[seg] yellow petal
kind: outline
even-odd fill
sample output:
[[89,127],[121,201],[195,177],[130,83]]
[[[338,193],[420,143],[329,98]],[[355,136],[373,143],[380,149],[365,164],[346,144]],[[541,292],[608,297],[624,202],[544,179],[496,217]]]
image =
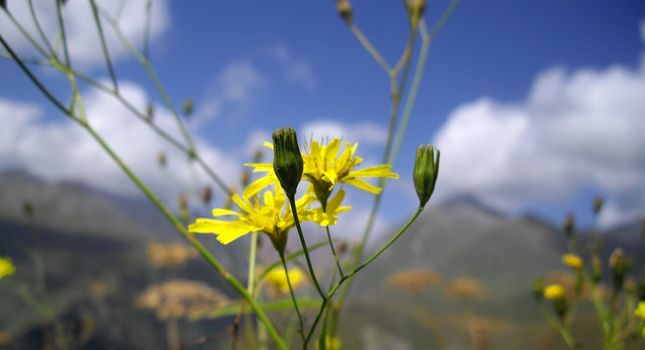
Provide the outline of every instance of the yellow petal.
[[273,143],[266,141],[262,143],[264,144],[263,145],[268,148],[273,150],[274,148]]
[[365,181],[356,178],[353,178],[349,179],[344,179],[343,181],[348,184],[354,186],[358,188],[374,194],[379,194],[381,190],[381,189]]
[[337,210],[344,199],[345,197],[345,191],[341,188],[337,193],[327,204],[327,211],[331,213],[333,213]]
[[258,179],[253,182],[244,190],[243,195],[247,199],[252,197],[268,186],[275,183],[274,177],[268,175]]
[[391,171],[391,165],[387,164],[379,165],[370,167],[363,169],[353,171],[348,174],[348,177],[382,177],[398,179],[399,175]]
[[240,213],[237,212],[232,210],[219,208],[215,208],[217,209],[213,209],[212,214],[214,217],[232,215],[240,217]]

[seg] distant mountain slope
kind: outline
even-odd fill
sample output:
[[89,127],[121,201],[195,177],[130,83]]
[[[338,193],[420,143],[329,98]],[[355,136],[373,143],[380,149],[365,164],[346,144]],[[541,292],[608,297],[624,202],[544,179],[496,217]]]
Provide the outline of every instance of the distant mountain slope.
[[[137,214],[126,215],[133,212],[133,206],[122,206],[116,201],[111,201],[99,192],[89,190],[85,187],[67,183],[52,184],[44,182],[23,172],[17,171],[0,173],[0,220],[4,221],[45,228],[76,235],[106,235],[127,240],[156,239],[167,239],[170,235],[168,230],[155,230],[135,219]],[[31,217],[25,213],[24,206],[28,202],[33,210]]]

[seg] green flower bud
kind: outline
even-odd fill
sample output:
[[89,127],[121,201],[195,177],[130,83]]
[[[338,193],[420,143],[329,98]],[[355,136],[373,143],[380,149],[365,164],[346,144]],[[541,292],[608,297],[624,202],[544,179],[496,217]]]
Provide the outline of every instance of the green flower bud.
[[7,0],[0,0],[0,7],[5,10],[7,10],[6,1]]
[[352,24],[353,16],[352,6],[349,0],[338,0],[336,5],[337,11],[339,15],[347,25],[351,25]]
[[297,140],[296,132],[290,128],[281,128],[274,131],[272,135],[274,146],[274,156],[273,165],[275,173],[283,189],[288,197],[294,197],[303,172],[303,161]]
[[163,152],[159,152],[157,157],[158,163],[161,168],[165,168],[165,167],[167,163],[167,157],[165,153]]
[[191,116],[193,112],[194,108],[194,106],[193,101],[189,99],[185,99],[183,102],[183,114],[187,117]]
[[420,202],[420,206],[423,207],[432,196],[439,173],[440,153],[438,149],[435,163],[435,148],[431,145],[420,145],[417,150],[413,176],[415,188]]
[[566,298],[559,298],[554,300],[553,301],[553,305],[555,314],[557,315],[560,320],[564,320],[565,317],[568,311],[568,304]]
[[593,206],[592,207],[594,215],[598,215],[602,209],[604,204],[604,201],[602,197],[596,197],[593,202]]

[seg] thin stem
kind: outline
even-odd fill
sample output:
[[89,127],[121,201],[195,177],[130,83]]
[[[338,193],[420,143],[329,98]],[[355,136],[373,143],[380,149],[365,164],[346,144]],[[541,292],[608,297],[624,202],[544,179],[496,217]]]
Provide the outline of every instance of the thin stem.
[[382,56],[379,52],[372,44],[369,40],[362,32],[356,24],[349,25],[349,27],[352,32],[362,45],[368,52],[377,63],[388,73],[391,69],[389,65]]
[[63,20],[63,0],[55,0],[56,4],[56,9],[58,25],[60,30],[60,34],[62,43],[65,62],[68,67],[71,67],[71,62],[67,42],[66,37],[66,33]]
[[152,1],[148,0],[146,4],[146,13],[145,30],[143,54],[146,59],[150,61],[150,39],[151,21],[151,17]]
[[337,267],[341,278],[344,277],[344,273],[334,246],[331,236],[329,225],[325,226],[328,243],[330,247],[332,253]]
[[7,11],[5,11],[5,12],[24,37],[31,43],[33,47],[37,49],[43,56],[48,57],[49,55],[43,47],[35,41],[35,40],[24,28],[15,18],[11,12]]
[[252,232],[251,235],[250,247],[249,258],[249,263],[248,274],[247,278],[248,292],[252,295],[254,295],[255,287],[255,278],[256,280],[255,274],[256,260],[257,250],[258,232]]
[[113,88],[116,93],[119,89],[116,76],[110,56],[101,22],[101,20],[98,13],[98,9],[96,5],[96,0],[90,0],[90,3],[94,20],[99,36],[101,43],[103,53],[111,80],[112,80]]
[[289,290],[294,307],[295,310],[298,317],[299,324],[299,328],[298,332],[300,333],[302,339],[304,340],[304,320],[299,308],[295,294],[290,280],[289,273],[284,255],[285,254],[281,253],[280,257],[286,278]]
[[[45,45],[49,51],[52,56],[56,57],[56,53],[45,35],[43,30],[37,17],[36,14],[33,4],[33,0],[29,0],[28,2],[30,10],[30,13],[34,22],[38,32],[45,44]],[[45,55],[48,56],[50,55]]]
[[325,299],[325,294],[322,290],[319,284],[315,274],[307,246],[301,226],[297,211],[295,200],[295,196],[293,194],[288,196],[289,201],[292,212],[299,237],[306,260],[308,269],[313,282],[318,292],[323,300]]

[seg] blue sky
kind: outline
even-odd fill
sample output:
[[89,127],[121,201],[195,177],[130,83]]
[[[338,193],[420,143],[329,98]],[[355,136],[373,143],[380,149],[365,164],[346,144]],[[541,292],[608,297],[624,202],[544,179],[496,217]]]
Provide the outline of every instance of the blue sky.
[[[642,145],[629,131],[642,129],[645,108],[636,96],[645,98],[643,64],[645,4],[639,0],[464,1],[431,47],[428,65],[402,153],[394,168],[403,176],[387,195],[385,223],[397,221],[415,206],[409,176],[417,144],[435,142],[446,149],[443,155],[447,162],[439,182],[439,200],[462,194],[473,194],[488,204],[514,214],[531,211],[557,222],[571,209],[589,224],[588,202],[597,194],[608,197],[611,206],[606,223],[617,223],[645,213],[645,188],[634,179],[645,171],[645,151],[633,151]],[[176,104],[188,96],[196,101],[196,114],[190,126],[227,176],[235,176],[238,164],[249,160],[255,135],[269,136],[271,129],[289,124],[301,131],[334,129],[348,137],[356,136],[369,163],[378,162],[390,105],[387,76],[362,48],[335,12],[334,1],[190,1],[158,1],[153,19],[152,61]],[[48,179],[84,181],[110,191],[132,190],[107,162],[90,170],[79,170],[86,159],[52,135],[76,132],[36,91],[11,61],[1,60],[0,75],[6,83],[0,84],[0,117],[16,125],[14,112],[35,132],[28,139],[55,151],[60,170],[54,170],[23,140],[18,150],[8,143],[0,154],[0,167],[23,166]],[[399,1],[352,1],[355,21],[390,63],[398,59],[407,37],[406,13]],[[141,157],[152,160],[163,144],[124,136],[127,132],[114,128],[114,141],[128,153],[132,147],[151,148],[131,155],[131,160],[162,192],[167,175],[159,179],[153,161],[143,164]],[[115,43],[117,72],[121,80],[132,82],[132,95],[142,103],[149,99],[162,106],[143,70]],[[602,161],[606,155],[587,151],[604,123],[623,126],[607,134],[602,147],[625,155],[616,165]],[[108,79],[98,52],[79,49],[78,67],[94,76]],[[133,42],[140,42],[141,1],[130,1],[129,20]],[[430,1],[425,18],[431,27],[448,1]],[[47,69],[36,71],[65,98],[65,84]],[[84,89],[100,114],[110,108],[89,89]],[[8,32],[6,18],[1,16],[0,29],[18,46],[25,46]],[[13,127],[4,140],[18,139],[28,129]],[[544,110],[551,110],[562,119],[547,123]],[[587,122],[576,119],[581,110],[595,116]],[[352,197],[358,208],[369,197],[359,194]],[[623,171],[614,179],[606,175],[617,168]],[[610,116],[613,105],[627,106]],[[599,127],[585,131],[577,125],[595,125]],[[79,48],[87,39],[79,34]],[[189,175],[174,174],[186,182]],[[34,55],[23,47],[24,56]]]

